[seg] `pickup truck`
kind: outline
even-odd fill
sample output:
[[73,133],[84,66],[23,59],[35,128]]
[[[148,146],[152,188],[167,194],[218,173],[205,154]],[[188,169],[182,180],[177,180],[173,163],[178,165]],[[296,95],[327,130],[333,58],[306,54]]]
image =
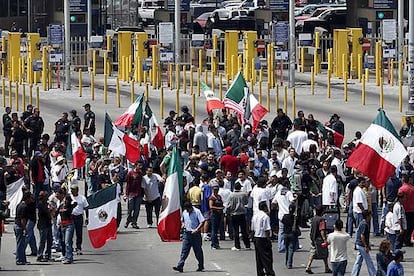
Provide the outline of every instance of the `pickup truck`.
[[256,21],[254,17],[249,16],[249,10],[239,10],[217,9],[213,11],[207,21],[205,28],[207,33],[211,33],[213,29],[219,29],[224,31],[227,30],[256,30]]
[[152,24],[154,24],[154,18],[155,10],[159,9],[164,8],[164,2],[166,1],[152,0],[143,0],[140,5],[138,9],[138,13],[137,14],[140,21],[146,26]]

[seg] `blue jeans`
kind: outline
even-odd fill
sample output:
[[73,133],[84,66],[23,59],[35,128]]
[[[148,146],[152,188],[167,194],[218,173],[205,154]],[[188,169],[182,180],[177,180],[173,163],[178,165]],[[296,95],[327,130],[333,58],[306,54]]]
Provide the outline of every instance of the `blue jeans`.
[[80,216],[73,216],[74,227],[76,236],[76,248],[77,250],[81,250],[82,248],[82,240],[84,219],[83,215],[78,215]]
[[[38,256],[41,257],[51,258],[52,236],[52,228],[50,227],[47,227],[39,229],[40,241],[39,240]],[[46,252],[45,250],[46,248]]]
[[344,261],[337,262],[333,262],[331,263],[332,267],[332,275],[335,276],[344,276],[346,271],[347,261],[348,260],[344,260]]
[[127,224],[129,223],[136,224],[139,215],[141,203],[142,201],[142,196],[136,196],[134,197],[128,197],[128,202],[127,207],[128,205],[128,211]]
[[395,252],[397,244],[397,235],[395,234],[386,233],[386,236],[389,241],[390,241],[391,245],[391,252]]
[[291,268],[293,263],[293,256],[295,249],[295,245],[297,237],[292,233],[290,233],[284,235],[284,240],[286,249],[285,250],[286,257],[285,260],[285,264],[286,266]]
[[219,246],[218,234],[219,234],[221,222],[221,217],[222,213],[218,212],[212,212],[211,217],[211,247],[213,247],[218,248]]
[[357,213],[355,212],[353,213],[356,227],[358,228],[360,223],[363,219],[362,213]]
[[72,262],[73,260],[73,241],[74,229],[74,224],[68,224],[70,225],[63,226],[62,229],[62,234],[64,239],[65,245],[65,260]]
[[27,262],[25,251],[27,245],[26,242],[26,238],[23,234],[23,229],[22,227],[15,224],[14,227],[14,231],[16,239],[16,262],[20,262],[25,263]]
[[359,275],[362,265],[364,259],[366,263],[369,276],[375,276],[376,274],[376,270],[374,264],[370,255],[368,251],[367,253],[365,249],[363,246],[357,245],[358,252],[357,255],[352,271],[351,276],[359,276]]
[[372,208],[372,220],[374,233],[375,235],[379,235],[380,234],[378,214],[378,205],[377,203],[373,203],[371,204]]
[[279,220],[279,224],[278,237],[278,252],[281,253],[285,251],[284,233],[284,227],[283,223]]
[[178,263],[177,267],[183,268],[185,261],[187,258],[191,249],[192,247],[196,258],[198,262],[198,267],[204,269],[204,260],[202,248],[202,241],[200,232],[193,234],[190,232],[185,231],[183,234],[183,240],[181,253],[179,262]]
[[381,231],[383,231],[385,227],[385,219],[387,212],[388,214],[389,208],[388,203],[386,202],[383,204],[381,216],[380,227]]
[[36,255],[37,255],[38,252],[36,243],[36,239],[34,233],[34,228],[35,224],[32,220],[28,220],[27,223],[26,227],[27,231],[26,241],[26,245],[29,245],[31,249],[31,254]]
[[353,233],[354,223],[355,218],[354,220],[353,210],[352,203],[351,201],[350,204],[348,211],[347,222],[347,232],[352,238]]
[[52,218],[52,237],[53,243],[52,248],[57,249],[55,250],[60,251],[61,249],[60,236],[59,229],[57,225],[56,218]]

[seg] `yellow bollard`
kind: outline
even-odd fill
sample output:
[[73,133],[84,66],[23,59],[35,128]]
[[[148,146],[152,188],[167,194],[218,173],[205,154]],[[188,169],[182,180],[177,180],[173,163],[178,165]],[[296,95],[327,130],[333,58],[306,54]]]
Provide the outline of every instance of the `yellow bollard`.
[[91,100],[94,101],[95,97],[95,76],[94,78],[95,73],[93,72],[91,72]]
[[204,80],[205,84],[208,84],[208,72],[206,68],[204,74],[205,72],[205,79]]
[[33,86],[31,83],[29,86],[29,104],[33,104]]
[[328,71],[332,72],[332,49],[328,49]]
[[268,112],[270,112],[270,105],[271,107],[270,98],[270,83],[267,82],[267,91],[266,100],[266,104]]
[[286,86],[284,86],[284,110],[285,114],[288,114],[288,111],[287,113],[288,109],[288,87]]
[[180,110],[179,95],[180,97],[179,92],[177,88],[176,93],[176,113],[178,114]]
[[93,56],[92,57],[93,61],[92,59],[92,72],[95,77],[96,73],[96,50],[93,50],[92,53]]
[[402,112],[403,102],[403,81],[401,80],[399,80],[399,112]]
[[203,67],[203,50],[201,49],[199,49],[199,54],[198,58],[199,56],[199,61],[198,68],[202,69]]
[[375,56],[375,61],[376,85],[379,86],[380,86],[381,73],[382,67],[381,69],[382,55],[382,48],[381,46],[382,42],[380,41],[378,42],[376,42],[376,46],[375,51],[376,55]]
[[242,55],[238,55],[237,64],[238,71],[242,71],[243,65],[243,60]]
[[193,77],[194,67],[195,66],[191,65],[190,70],[190,93],[191,95],[194,94],[194,79]]
[[175,76],[176,80],[175,79],[176,84],[176,88],[179,93],[180,85],[180,65],[178,64],[176,64],[175,72]]
[[19,82],[16,82],[15,93],[15,101],[16,111],[19,111]]
[[2,97],[3,107],[6,107],[6,90],[5,92],[6,87],[5,83],[5,79],[3,76],[2,81]]
[[368,84],[369,80],[369,69],[367,68],[365,68],[365,80]]
[[135,82],[133,79],[131,82],[131,89],[130,98],[132,104],[135,100]]
[[199,98],[201,94],[200,80],[201,78],[201,70],[202,69],[198,68],[197,73],[197,94]]
[[160,97],[160,113],[161,119],[164,119],[164,86],[161,86]]
[[136,61],[137,67],[135,71],[136,73],[136,81],[137,81],[139,86],[141,86],[143,80],[143,76],[142,69],[141,70],[142,66],[141,59],[139,59]]
[[[301,73],[304,73],[305,71],[305,48],[303,47],[301,47],[300,51],[301,49]],[[272,72],[273,74],[273,71]]]
[[106,74],[108,73],[108,63],[107,65],[108,58],[108,54],[105,50],[103,58],[103,73]]
[[49,64],[48,73],[48,85],[49,89],[52,88],[52,66],[53,65]]
[[22,60],[23,62],[22,58],[18,58],[18,63],[19,67],[18,70],[19,68],[18,73],[18,81],[20,85],[22,83],[23,75],[23,64]]
[[342,54],[342,78],[344,78],[345,74],[345,72],[349,71],[347,70],[348,66],[346,54]]
[[398,79],[400,83],[400,81],[403,82],[403,77],[404,79],[403,72],[403,63],[404,62],[400,61],[398,63]]
[[362,55],[360,54],[358,54],[358,67],[357,69],[358,79],[360,83],[362,80],[362,68],[363,70],[362,65],[363,65],[362,62]]
[[[237,57],[236,55],[232,55],[231,58],[231,68],[230,72],[233,74],[233,72],[237,72]],[[232,79],[236,76],[234,75],[233,75],[227,74],[229,80],[230,78]]]
[[186,76],[187,74],[186,69],[186,65],[184,65],[182,66],[183,78],[183,93],[186,94],[187,90],[186,92],[187,88],[187,80]]
[[210,72],[212,73],[211,84],[211,88],[214,93],[215,90],[215,77],[213,73],[214,72]]
[[327,96],[329,100],[331,97],[331,71],[328,71],[327,78]]
[[344,72],[344,101],[347,102],[348,100],[348,72]]
[[380,78],[380,107],[383,108],[384,108],[384,93],[383,84],[383,80],[384,79]]
[[192,114],[194,118],[195,120],[196,118],[196,96],[194,93],[192,96]]
[[277,109],[278,110],[280,106],[279,99],[279,84],[276,84],[276,88],[275,101],[276,110],[275,110],[277,113]]
[[256,84],[256,73],[255,64],[255,60],[256,59],[252,58],[251,65],[251,82],[255,84]]
[[47,47],[43,47],[42,50],[42,80],[43,90],[46,91],[47,89]]
[[[147,83],[148,71],[144,71],[143,83],[145,83],[143,84]],[[172,76],[172,73],[171,74]]]
[[79,71],[79,97],[82,97],[82,69],[79,69],[78,73]]
[[365,105],[366,103],[366,84],[364,74],[362,77],[362,105]]
[[221,73],[219,73],[219,98],[222,102],[223,98],[223,74]]
[[145,98],[148,103],[150,101],[149,94],[149,83],[146,83],[145,88]]
[[119,108],[121,107],[120,98],[120,88],[119,79],[117,76],[116,81],[116,91],[117,107]]
[[26,102],[26,91],[25,86],[23,83],[22,90],[22,110],[25,110]]
[[263,82],[259,81],[259,103],[262,104],[262,83]]
[[394,59],[391,59],[390,70],[390,82],[391,86],[394,86]]
[[293,92],[292,97],[292,118],[295,118],[296,114],[296,90],[294,86],[292,92]]
[[8,94],[9,98],[9,107],[12,108],[13,106],[12,91],[12,82],[9,78],[9,92],[8,90],[9,94],[8,92],[9,96]]
[[39,108],[40,108],[40,91],[39,86],[36,86],[36,107]]
[[108,94],[108,89],[107,76],[109,75],[105,74],[104,75],[104,104],[107,104]]
[[314,95],[315,81],[315,70],[313,65],[311,68],[311,94]]
[[229,89],[230,85],[230,78],[229,74],[226,74],[226,88]]
[[[172,91],[173,88],[173,65],[171,62],[168,67],[169,71],[169,86]],[[144,75],[145,77],[145,73],[144,71]]]

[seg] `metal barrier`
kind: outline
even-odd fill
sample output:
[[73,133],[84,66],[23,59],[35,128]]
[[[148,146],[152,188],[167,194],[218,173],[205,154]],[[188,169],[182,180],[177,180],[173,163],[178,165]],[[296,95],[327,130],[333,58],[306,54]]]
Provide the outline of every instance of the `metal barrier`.
[[72,59],[71,62],[72,67],[77,71],[79,69],[87,69],[88,67],[87,54],[88,46],[88,42],[86,37],[72,37],[70,42],[71,54]]

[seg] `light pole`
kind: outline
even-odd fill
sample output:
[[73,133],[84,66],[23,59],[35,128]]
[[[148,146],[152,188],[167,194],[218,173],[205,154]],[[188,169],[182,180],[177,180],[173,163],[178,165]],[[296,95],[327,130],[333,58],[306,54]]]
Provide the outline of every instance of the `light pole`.
[[181,0],[175,0],[175,41],[174,45],[175,53],[175,62],[176,64],[180,63],[180,58],[181,46],[180,42],[181,24],[180,18],[181,16],[181,9],[180,11],[181,5]]
[[289,88],[291,88],[295,86],[295,73],[296,53],[296,49],[295,28],[294,10],[295,6],[295,0],[289,0]]
[[71,88],[71,82],[70,71],[71,59],[70,38],[70,8],[69,1],[71,0],[64,0],[64,35],[65,33],[64,39],[65,43],[64,46],[65,68],[65,90],[70,90]]
[[409,1],[409,14],[408,18],[409,22],[409,31],[408,54],[408,60],[409,66],[408,71],[409,69],[408,76],[409,74],[408,82],[408,94],[409,98],[408,103],[408,109],[407,114],[412,115],[414,115],[414,1]]

